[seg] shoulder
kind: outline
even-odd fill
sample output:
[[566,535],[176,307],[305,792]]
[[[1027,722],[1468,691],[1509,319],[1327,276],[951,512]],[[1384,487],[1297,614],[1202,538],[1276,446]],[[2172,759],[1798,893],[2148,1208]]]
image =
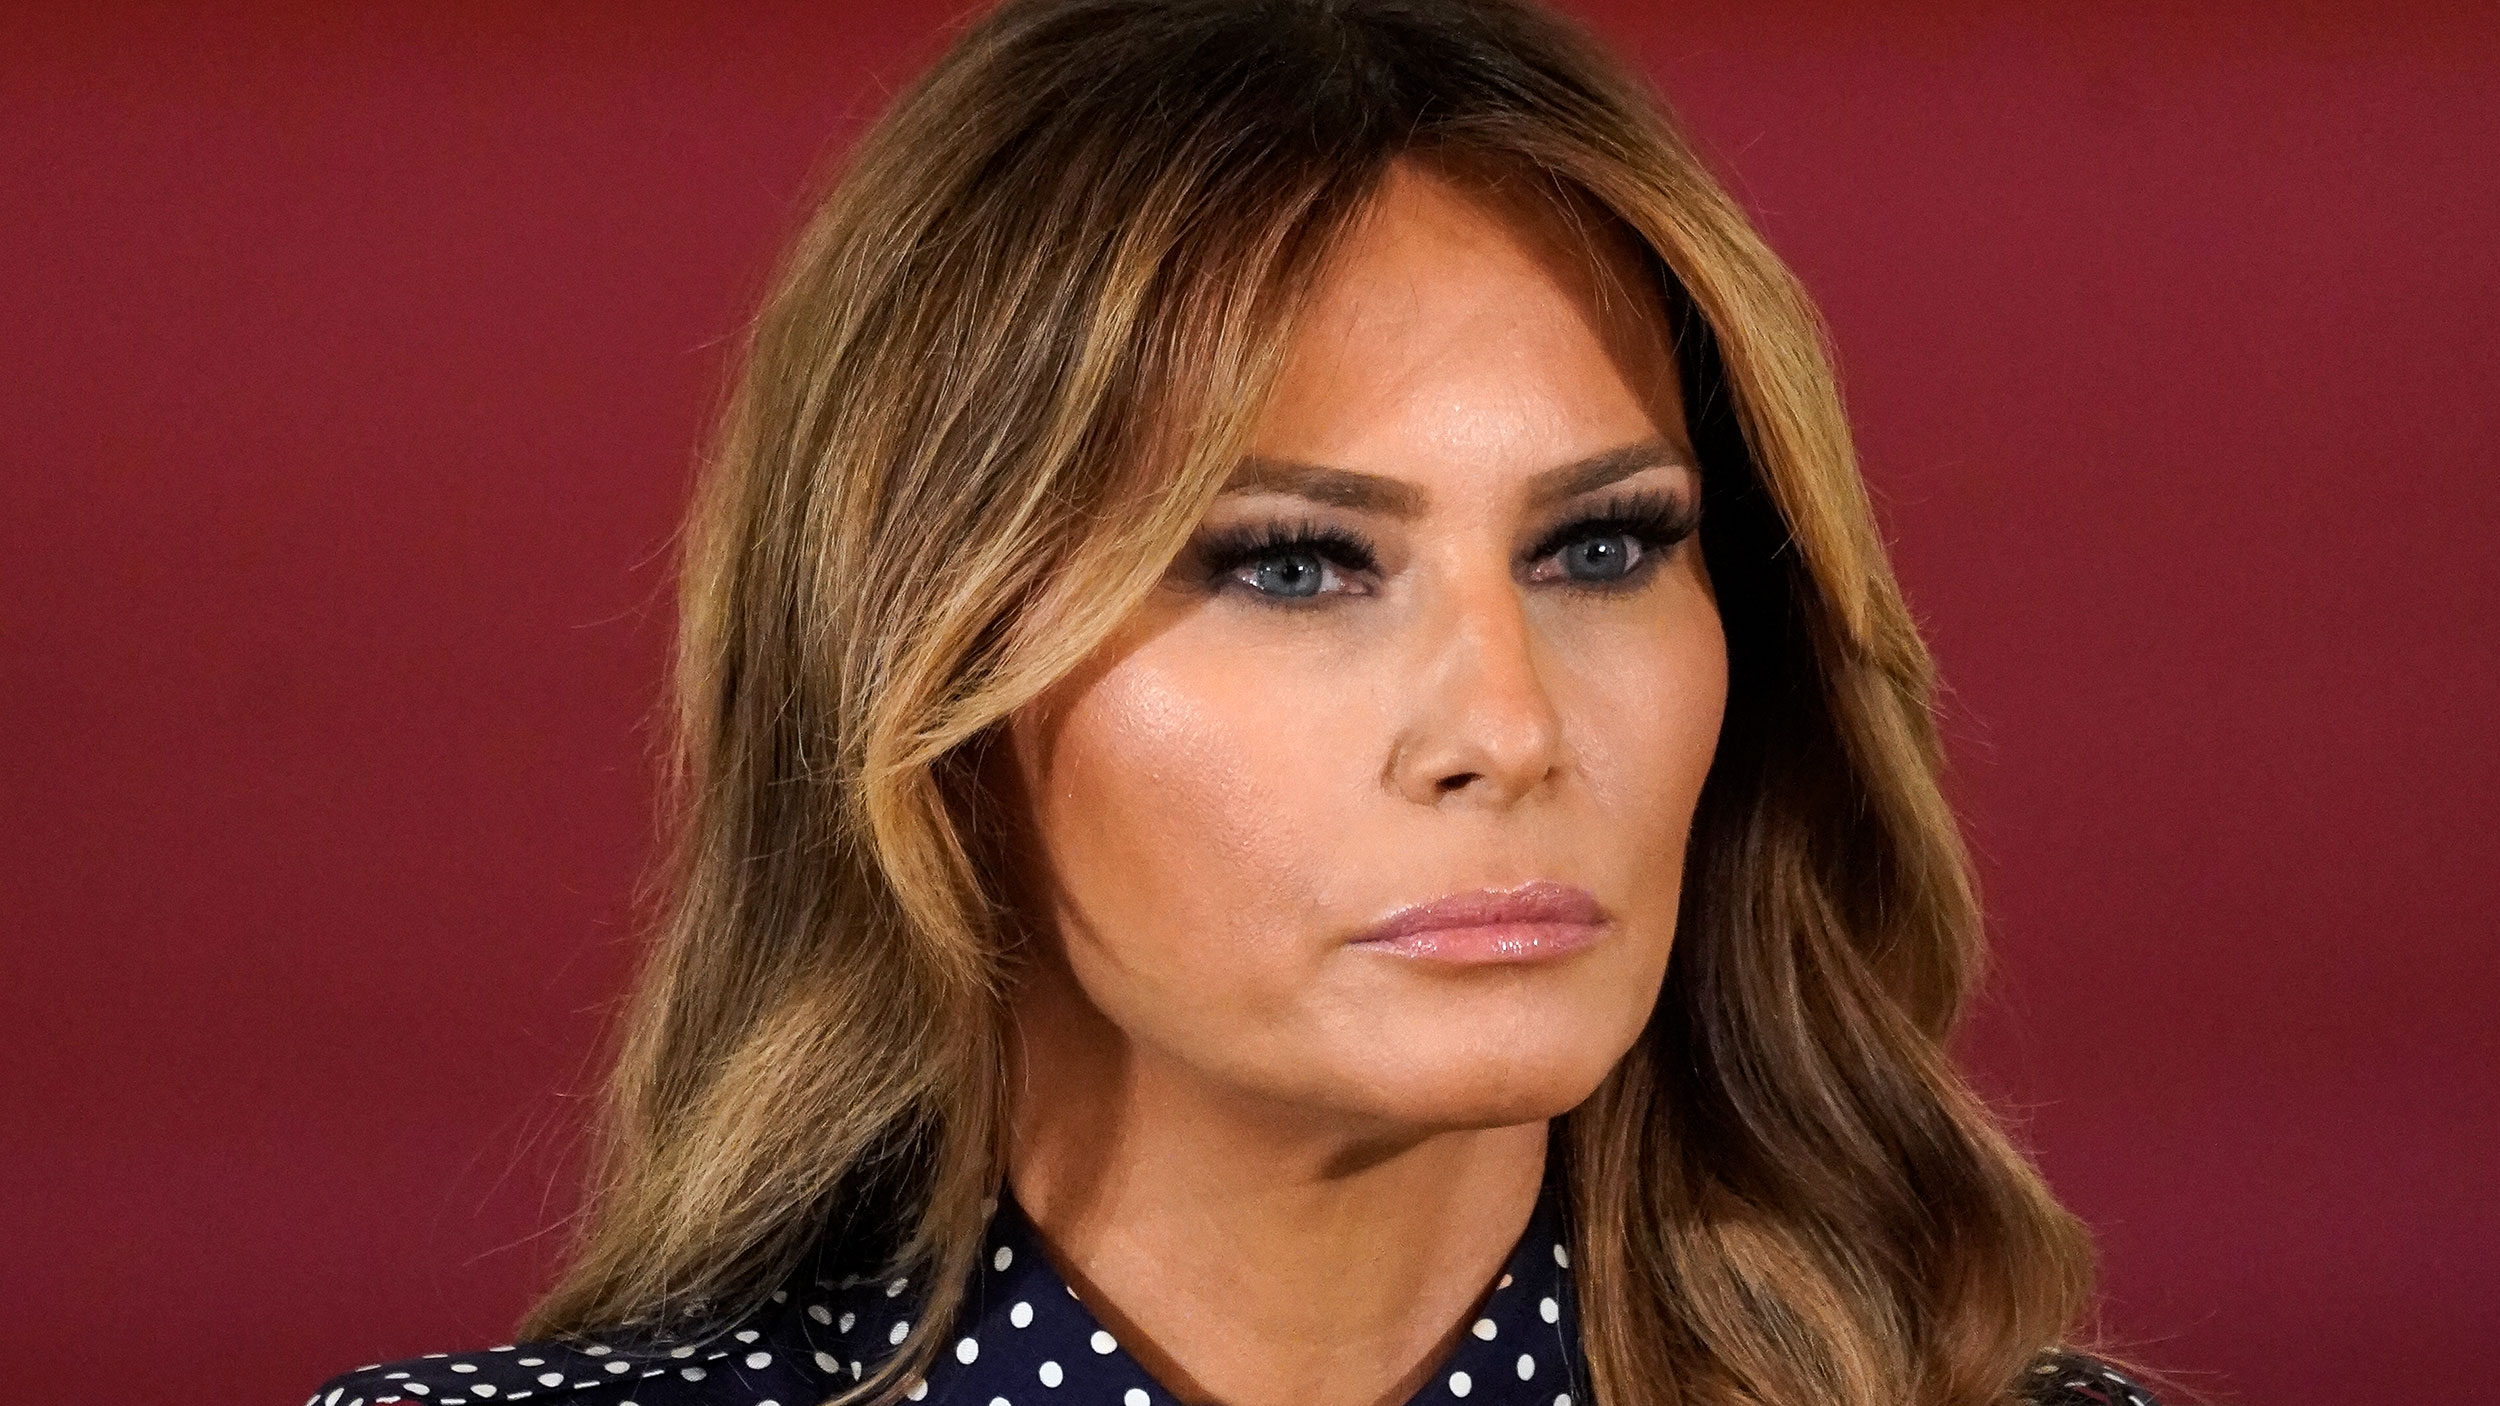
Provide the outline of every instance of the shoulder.
[[376,1406],[380,1403],[425,1403],[429,1406],[486,1406],[490,1403],[556,1400],[564,1406],[602,1406],[634,1400],[644,1378],[665,1374],[667,1369],[602,1344],[525,1342],[468,1351],[428,1353],[422,1356],[369,1364],[335,1375],[315,1389],[306,1406]]
[[798,1406],[831,1393],[835,1361],[802,1331],[814,1325],[788,1312],[798,1304],[784,1291],[764,1310],[700,1337],[529,1341],[373,1363],[334,1375],[315,1388],[305,1406],[649,1406]]
[[503,1403],[543,1403],[550,1406],[672,1406],[712,1399],[698,1390],[730,1355],[726,1347],[695,1349],[678,1358],[668,1349],[629,1349],[601,1343],[537,1341],[372,1363],[335,1375],[315,1389],[306,1406],[499,1406]]
[[2043,1352],[2034,1362],[2020,1388],[2018,1399],[2027,1406],[2163,1406],[2152,1390],[2108,1361],[2074,1349],[2054,1348]]

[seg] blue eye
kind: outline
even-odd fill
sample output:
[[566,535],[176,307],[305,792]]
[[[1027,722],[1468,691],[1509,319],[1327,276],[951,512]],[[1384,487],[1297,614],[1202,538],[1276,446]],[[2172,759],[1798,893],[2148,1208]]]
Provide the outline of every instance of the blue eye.
[[1328,573],[1328,564],[1320,560],[1320,553],[1279,553],[1250,564],[1250,585],[1264,595],[1319,595],[1321,581]]
[[1269,522],[1214,533],[1197,549],[1201,567],[1211,587],[1219,590],[1250,568],[1264,583],[1249,586],[1254,594],[1281,600],[1302,600],[1316,598],[1331,564],[1342,571],[1373,571],[1376,559],[1369,542],[1351,532],[1305,520],[1297,523]]
[[1563,569],[1574,580],[1623,580],[1640,558],[1640,541],[1631,533],[1609,533],[1601,538],[1583,538],[1563,549]]
[[[1697,530],[1699,509],[1668,493],[1645,491],[1623,495],[1592,514],[1562,526],[1542,540],[1532,552],[1532,559],[1540,560],[1559,551],[1565,556],[1567,578],[1574,583],[1602,587],[1645,575],[1647,566]],[[1574,563],[1587,565],[1590,574],[1583,575],[1571,570]]]

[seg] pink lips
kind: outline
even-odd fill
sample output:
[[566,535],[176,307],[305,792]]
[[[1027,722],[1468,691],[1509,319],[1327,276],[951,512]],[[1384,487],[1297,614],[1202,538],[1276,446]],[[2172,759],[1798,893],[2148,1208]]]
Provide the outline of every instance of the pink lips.
[[1484,889],[1445,897],[1404,908],[1362,933],[1352,945],[1437,961],[1464,964],[1535,961],[1581,949],[1597,941],[1608,918],[1606,911],[1582,888],[1549,880],[1536,880],[1511,889]]

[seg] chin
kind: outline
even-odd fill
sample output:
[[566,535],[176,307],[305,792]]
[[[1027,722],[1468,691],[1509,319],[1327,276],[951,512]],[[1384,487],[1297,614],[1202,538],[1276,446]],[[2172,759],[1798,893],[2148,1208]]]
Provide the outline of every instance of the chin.
[[1338,1027],[1325,1056],[1339,1077],[1331,1080],[1347,1097],[1381,1117],[1413,1126],[1463,1128],[1507,1126],[1561,1116],[1588,1099],[1640,1038],[1655,1007],[1656,975],[1645,962],[1630,972],[1618,961],[1496,973],[1488,970],[1452,984],[1435,972],[1429,984],[1368,991],[1363,1006],[1368,1018],[1357,1028]]
[[1627,1046],[1581,1038],[1484,1044],[1470,1041],[1457,1048],[1408,1052],[1393,1063],[1371,1066],[1368,1080],[1358,1074],[1348,1078],[1362,1106],[1382,1120],[1421,1128],[1458,1129],[1502,1127],[1560,1117],[1587,1099],[1618,1063]]

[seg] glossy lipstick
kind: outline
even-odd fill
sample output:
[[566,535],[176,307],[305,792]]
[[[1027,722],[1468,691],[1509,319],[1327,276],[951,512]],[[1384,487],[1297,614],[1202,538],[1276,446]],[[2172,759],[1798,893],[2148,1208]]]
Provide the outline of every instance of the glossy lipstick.
[[1609,915],[1583,888],[1550,880],[1535,880],[1511,889],[1485,889],[1451,895],[1403,908],[1361,933],[1351,944],[1418,959],[1457,964],[1528,962],[1557,957],[1592,945],[1602,934]]

